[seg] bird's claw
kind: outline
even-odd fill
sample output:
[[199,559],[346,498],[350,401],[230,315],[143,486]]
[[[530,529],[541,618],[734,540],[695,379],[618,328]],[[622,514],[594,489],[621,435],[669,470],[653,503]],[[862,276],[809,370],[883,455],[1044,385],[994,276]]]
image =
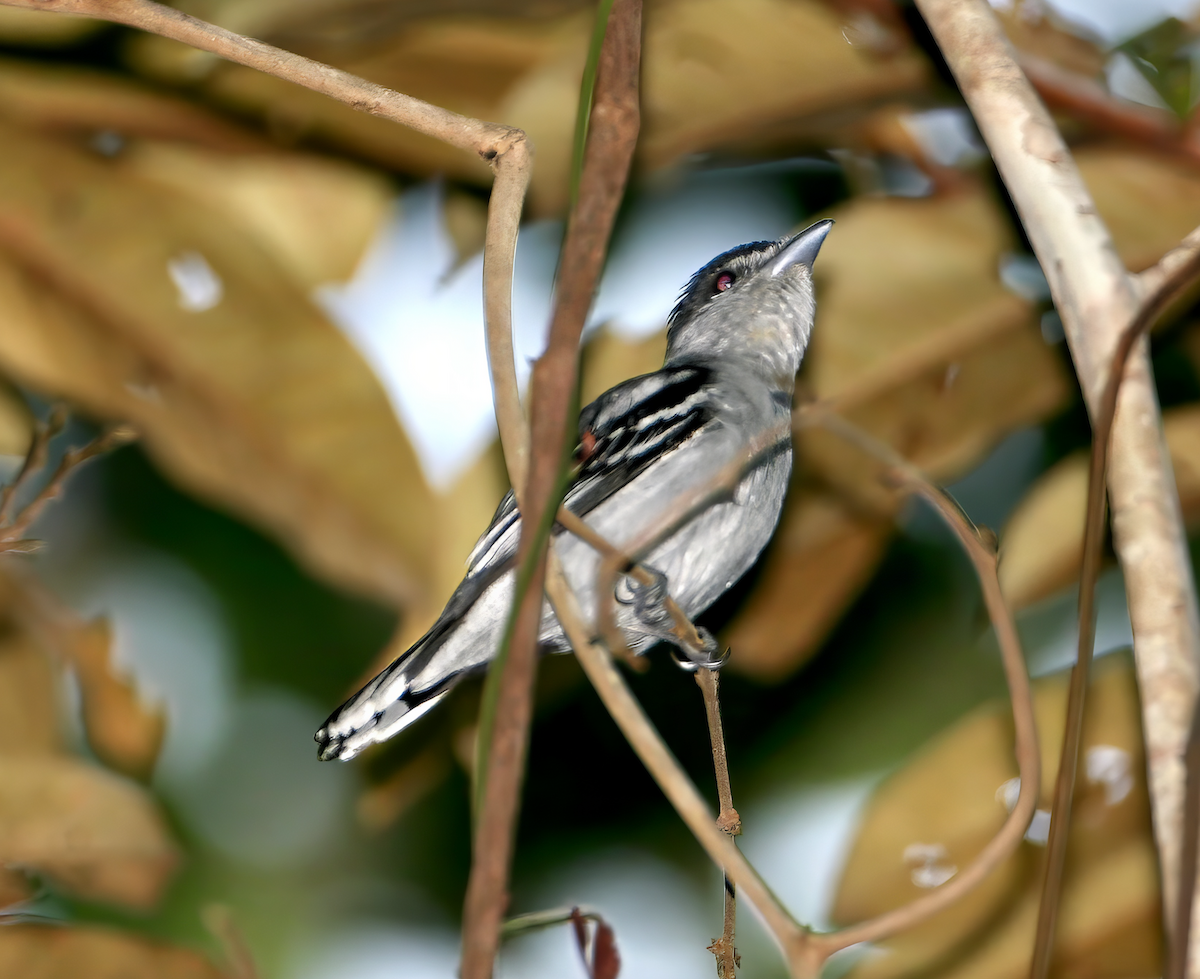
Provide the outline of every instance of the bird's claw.
[[[701,648],[693,648],[689,645],[680,644],[671,650],[672,657],[677,665],[686,672],[696,672],[700,667],[712,671],[719,670],[730,657],[731,648],[722,652],[717,641],[707,629],[697,626],[696,631],[702,643]],[[679,652],[685,654],[680,657]]]

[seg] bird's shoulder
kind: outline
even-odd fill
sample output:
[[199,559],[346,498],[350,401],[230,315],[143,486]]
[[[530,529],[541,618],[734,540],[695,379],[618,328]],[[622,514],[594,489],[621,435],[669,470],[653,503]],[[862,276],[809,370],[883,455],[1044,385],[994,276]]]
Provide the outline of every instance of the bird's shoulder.
[[716,408],[712,369],[699,365],[672,366],[623,382],[601,395],[581,412],[574,458],[577,470],[565,502],[571,510],[582,515],[619,490],[665,454],[681,444],[715,418]]
[[[705,366],[673,366],[627,380],[606,391],[581,411],[574,457],[576,471],[563,503],[576,514],[584,515],[654,463],[667,448],[688,438],[712,419],[714,412],[711,387],[712,371]],[[506,562],[514,555],[519,535],[520,514],[511,490],[500,503],[490,524],[468,558],[468,578]]]

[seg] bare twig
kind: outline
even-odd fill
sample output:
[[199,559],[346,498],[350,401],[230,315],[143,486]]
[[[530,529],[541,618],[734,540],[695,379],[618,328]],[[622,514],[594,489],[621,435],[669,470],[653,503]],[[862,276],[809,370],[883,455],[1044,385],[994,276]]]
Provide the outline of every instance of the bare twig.
[[[719,828],[731,837],[739,836],[742,830],[740,817],[733,805],[719,701],[719,671],[702,668],[695,672],[696,681],[702,691],[711,741],[719,807],[717,822]],[[717,979],[735,979],[737,966],[740,960],[735,948],[736,926],[736,891],[733,881],[727,875],[723,879],[723,901],[724,907],[722,935],[709,946],[716,959]]]
[[65,408],[56,405],[47,421],[37,423],[32,442],[21,469],[13,482],[5,486],[0,497],[0,553],[7,551],[29,551],[39,544],[23,537],[50,502],[61,494],[65,481],[73,471],[91,459],[133,440],[137,436],[127,427],[111,428],[84,446],[66,451],[53,475],[31,501],[14,514],[18,491],[46,465],[49,443],[63,428],[68,416]]
[[[1138,282],[1126,272],[1060,134],[1016,62],[1014,53],[986,0],[916,0],[954,75],[1012,198],[1049,283],[1093,420],[1098,417],[1114,350],[1138,308]],[[1168,922],[1173,923],[1178,900],[1184,777],[1183,757],[1200,677],[1200,622],[1185,535],[1144,340],[1129,358],[1112,428],[1108,482],[1115,547],[1124,572],[1141,697],[1154,828],[1162,873],[1164,904]]]
[[[576,385],[579,340],[600,272],[616,212],[622,198],[639,126],[638,84],[641,36],[641,0],[616,0],[610,15],[602,49],[577,205],[572,212],[562,255],[556,303],[547,350],[534,366],[531,388],[531,453],[520,496],[524,522],[517,562],[533,571],[516,611],[509,651],[501,676],[464,915],[462,979],[487,979],[492,972],[507,892],[514,828],[532,709],[532,691],[537,662],[537,641],[543,603],[544,551],[538,555],[535,529],[543,523],[543,514],[557,510],[556,492],[564,460],[569,411]],[[493,371],[509,369],[512,355],[492,349]],[[509,429],[517,427],[513,415],[497,421]],[[501,377],[503,387],[511,390],[508,377]],[[509,432],[514,445],[521,436]],[[517,465],[514,479],[523,478]]]
[[957,902],[1012,853],[1019,844],[1033,815],[1040,786],[1040,759],[1029,682],[1015,624],[1003,598],[997,576],[995,552],[952,500],[892,449],[820,405],[808,405],[795,412],[797,425],[821,425],[851,442],[888,467],[888,476],[903,487],[927,500],[958,538],[974,566],[1000,650],[1012,705],[1020,789],[1018,800],[1001,829],[965,869],[924,897],[865,922],[813,939],[825,956],[859,942],[879,940],[916,925]]
[[31,477],[42,470],[45,465],[50,441],[61,432],[66,423],[68,415],[65,407],[57,404],[51,411],[49,418],[45,421],[39,420],[35,422],[32,439],[21,467],[13,481],[0,489],[0,525],[7,524],[11,518],[18,494]]
[[607,650],[592,640],[577,601],[563,573],[553,549],[549,556],[546,588],[558,618],[585,671],[610,714],[679,815],[715,863],[720,866],[760,914],[772,936],[780,944],[793,977],[816,976],[824,957],[814,957],[809,946],[810,932],[793,919],[728,836],[717,825],[713,813],[630,692]]

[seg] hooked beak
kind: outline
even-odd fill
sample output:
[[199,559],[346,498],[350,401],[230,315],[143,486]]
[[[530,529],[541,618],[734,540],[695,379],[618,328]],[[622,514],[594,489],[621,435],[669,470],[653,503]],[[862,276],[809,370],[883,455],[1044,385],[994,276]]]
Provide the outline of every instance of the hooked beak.
[[775,259],[770,273],[773,278],[795,265],[802,264],[811,269],[821,247],[834,222],[828,218],[814,224],[798,234],[789,242],[784,247]]

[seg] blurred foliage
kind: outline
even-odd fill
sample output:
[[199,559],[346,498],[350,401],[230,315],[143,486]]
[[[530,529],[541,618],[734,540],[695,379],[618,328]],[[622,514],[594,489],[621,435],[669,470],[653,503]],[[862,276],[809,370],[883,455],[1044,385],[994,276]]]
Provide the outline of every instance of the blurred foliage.
[[[434,173],[447,177],[441,215],[460,268],[482,247],[488,169],[477,159],[307,91],[164,40],[109,25],[0,7],[0,472],[9,479],[48,400],[62,399],[94,420],[131,423],[142,437],[73,485],[80,511],[98,510],[101,544],[66,518],[84,556],[115,541],[177,558],[214,594],[231,635],[236,691],[279,690],[326,710],[424,631],[460,578],[463,559],[506,488],[497,447],[488,448],[447,488],[433,489],[375,371],[314,298],[317,287],[348,280],[398,211],[397,190]],[[1087,422],[1040,269],[916,11],[879,0],[742,0],[651,0],[646,7],[642,133],[635,170],[641,186],[667,186],[687,169],[778,165],[802,214],[838,220],[817,267],[819,322],[799,385],[916,462],[1001,529],[1001,576],[1008,599],[1030,617],[1066,607],[1078,572]],[[90,978],[237,976],[241,926],[263,976],[282,976],[313,923],[379,916],[431,925],[457,919],[469,860],[468,786],[479,685],[465,682],[439,711],[356,765],[354,824],[295,866],[255,866],[215,847],[154,768],[174,718],[139,687],[109,622],[80,619],[37,578],[40,558],[0,565],[0,715],[9,734],[0,753],[0,900],[17,923],[0,928],[0,974]],[[1004,818],[1002,785],[1013,774],[1003,684],[969,568],[948,537],[879,483],[870,460],[816,431],[803,433],[782,526],[761,562],[703,618],[734,650],[721,695],[739,809],[825,783],[892,772],[870,798],[839,884],[834,917],[849,922],[903,903],[973,856]],[[567,197],[573,121],[594,8],[577,0],[307,0],[188,0],[186,10],[450,108],[526,128],[538,147],[528,217],[561,217]],[[706,886],[706,865],[569,657],[553,657],[541,669],[514,889],[518,911],[550,870],[617,844],[651,851]],[[1110,767],[1082,772],[1057,975],[1153,975],[1160,935],[1136,696],[1126,657],[1097,665],[1084,745]],[[1122,258],[1134,271],[1148,266],[1200,222],[1200,173],[1190,123],[1142,106],[1162,136],[1149,145],[1102,77],[1111,56],[1027,0],[998,11],[1016,47],[1092,93],[1087,106],[1042,93],[1055,108]],[[969,899],[855,967],[859,976],[1016,976],[1030,934],[1041,850],[1033,841]],[[1200,312],[1187,296],[1152,341],[1168,437],[1186,519],[1200,520]],[[658,655],[630,684],[699,786],[712,782],[702,706],[693,686]],[[1195,27],[1170,20],[1120,46],[1180,118],[1193,112]],[[662,363],[663,333],[632,342],[602,327],[583,349],[582,400]],[[1037,681],[1048,794],[1064,700],[1063,677]],[[996,473],[1013,432],[1038,433],[1038,449],[1019,474]],[[963,477],[983,471],[994,485],[984,507]],[[755,975],[778,975],[778,962],[746,948]]]

